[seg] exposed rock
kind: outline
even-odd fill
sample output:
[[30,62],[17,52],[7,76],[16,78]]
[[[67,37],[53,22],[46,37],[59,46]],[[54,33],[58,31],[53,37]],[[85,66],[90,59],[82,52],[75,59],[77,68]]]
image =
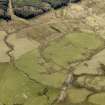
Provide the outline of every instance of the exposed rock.
[[[19,0],[14,0],[12,1],[13,7],[13,8],[15,15],[16,15],[23,18],[31,18],[37,16],[41,14],[43,14],[43,13],[48,11],[52,8],[56,9],[66,5],[70,2],[72,3],[80,1],[81,0],[44,0],[28,1],[26,0],[22,1],[24,0],[18,1]],[[3,18],[9,20],[7,19],[11,19],[10,15],[8,15],[8,6],[9,0],[0,0],[0,18]]]
[[69,2],[69,0],[55,0],[57,1],[53,0],[46,0],[36,1],[32,2],[34,1],[27,2],[29,1],[26,1],[22,2],[24,1],[19,2],[16,0],[14,0],[13,3],[14,7],[14,11],[16,15],[24,18],[28,18],[40,15],[41,14],[48,11],[52,8],[54,8],[55,9],[68,4]]
[[43,2],[41,3],[29,5],[19,6],[14,6],[14,11],[17,16],[25,18],[29,18],[40,15],[41,14],[50,10],[51,8],[52,7],[48,4]]
[[10,19],[10,15],[9,17],[7,10],[8,10],[8,5],[9,1],[7,0],[0,0],[0,18],[3,18],[9,20]]
[[75,3],[80,1],[82,0],[71,0],[72,3]]
[[55,9],[68,4],[70,0],[42,0],[42,1],[50,4],[52,8],[56,8]]

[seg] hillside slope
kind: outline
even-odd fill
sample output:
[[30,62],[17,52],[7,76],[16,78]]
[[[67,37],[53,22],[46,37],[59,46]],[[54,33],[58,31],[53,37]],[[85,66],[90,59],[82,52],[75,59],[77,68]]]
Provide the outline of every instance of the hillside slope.
[[[58,9],[54,9],[45,14],[42,15],[36,18],[28,19],[24,19],[17,17],[8,22],[4,20],[0,20],[0,104],[3,105],[105,105],[105,11],[105,7],[104,0],[82,0],[81,2],[69,4],[63,8]],[[24,5],[24,1],[22,5],[22,8]],[[21,5],[19,3],[18,7]]]

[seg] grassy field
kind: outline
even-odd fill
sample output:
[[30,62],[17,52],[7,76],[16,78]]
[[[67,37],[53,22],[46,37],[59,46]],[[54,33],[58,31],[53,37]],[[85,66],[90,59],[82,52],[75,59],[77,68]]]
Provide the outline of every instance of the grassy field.
[[[105,96],[105,85],[104,87],[105,81],[105,50],[104,21],[96,17],[101,17],[100,15],[94,16],[93,15],[97,14],[92,14],[94,10],[91,11],[90,7],[93,8],[93,6],[89,5],[89,8],[79,2],[79,5],[72,4],[64,8],[58,9],[57,11],[53,10],[47,14],[46,14],[41,17],[36,18],[29,21],[17,18],[14,20],[6,22],[4,21],[0,21],[0,28],[1,32],[0,39],[0,84],[0,105],[52,105],[51,103],[56,99],[61,98],[60,96],[64,95],[65,96],[59,104],[54,103],[53,105],[104,105],[105,101],[104,102]],[[55,8],[65,4],[65,1],[69,1],[67,0],[13,0],[14,4],[13,5],[16,10],[20,13],[27,16],[30,10],[36,16],[34,13],[38,14],[39,9],[44,12],[50,8]],[[7,38],[7,42],[13,46],[14,50],[10,51],[11,49],[4,40],[4,38],[8,33],[12,34]],[[70,75],[71,66],[74,68],[73,75],[71,73]],[[98,32],[97,35],[94,33],[85,33],[88,32],[94,32],[92,31]],[[90,19],[91,15],[93,16],[92,20]],[[10,58],[15,58],[10,61],[9,63]],[[96,0],[98,5],[99,0]],[[95,23],[97,23],[95,28],[94,25]],[[8,50],[11,53],[7,54]],[[105,16],[103,13],[102,18]],[[65,12],[65,11],[67,12],[67,17]],[[71,74],[73,76],[73,78],[71,78]],[[96,5],[96,3],[91,2]],[[10,54],[12,56],[7,56]],[[7,32],[7,34],[4,33]]]
[[[24,105],[22,104],[27,105],[29,105],[30,102],[30,105],[38,104],[39,105],[44,105],[42,104],[48,105],[48,103],[50,103],[55,99],[58,94],[58,89],[52,88],[54,87],[49,87],[45,85],[39,84],[36,82],[31,80],[24,74],[15,68],[11,65],[7,64],[9,63],[3,63],[5,64],[0,64],[0,73],[1,75],[2,73],[2,77],[0,74],[0,102],[2,104],[10,105],[19,104]],[[47,90],[45,95],[45,93],[44,93],[45,89]],[[47,97],[49,97],[49,101],[48,99]]]
[[[79,33],[72,33],[68,34],[61,38],[55,40],[48,43],[47,47],[43,49],[44,50],[38,48],[34,48],[30,51],[21,56],[13,63],[15,63],[14,67],[12,64],[6,63],[1,63],[0,66],[0,101],[2,104],[11,105],[16,104],[33,105],[37,104],[38,105],[49,105],[58,95],[61,87],[68,74],[68,70],[64,68],[67,68],[73,62],[80,61],[89,58],[89,56],[93,54],[93,53],[97,53],[98,49],[102,49],[104,46],[104,41],[98,36],[93,33],[81,33],[77,32]],[[82,93],[83,97],[88,95],[88,92],[83,90],[70,90],[68,93],[70,100],[74,101],[74,96],[76,101],[77,98],[77,102],[82,100],[81,96],[78,98],[76,94],[79,94],[79,92],[83,91]],[[79,105],[89,105],[89,104],[85,102],[85,103]],[[66,103],[65,101],[65,105],[69,105],[67,104],[71,101],[67,101]],[[73,105],[77,105],[77,103],[73,103]],[[64,103],[63,103],[59,105],[64,105]]]
[[[58,88],[56,87],[61,87],[62,84],[65,78],[66,74],[67,73],[63,71],[59,72],[55,72],[51,67],[47,69],[45,65],[44,67],[44,63],[45,63],[39,54],[38,50],[36,49],[26,54],[16,61],[16,66],[20,68],[22,70],[30,75],[31,77],[40,82],[43,84],[54,87]],[[56,68],[54,69],[57,69],[57,66],[55,66]]]
[[96,50],[103,47],[104,45],[104,41],[99,38],[98,36],[93,33],[71,33],[69,34],[68,34],[64,37],[55,41],[50,42],[47,47],[44,51],[43,54],[47,60],[48,60],[64,67],[66,67],[72,63],[73,62],[75,62],[79,60],[83,60],[87,58],[93,54],[95,50]]
[[[77,61],[86,59],[90,57],[94,52],[96,50],[100,48],[103,48],[104,44],[104,41],[99,37],[93,33],[71,33],[60,39],[58,39],[55,41],[50,42],[47,47],[47,48],[43,49],[45,50],[41,52],[44,57],[43,59],[41,55],[40,56],[40,51],[37,49],[35,49],[27,53],[22,56],[15,62],[17,67],[22,70],[33,78],[39,82],[43,83],[42,84],[54,87],[61,87],[67,75],[67,72],[69,72],[65,69],[63,67],[67,68],[72,62],[76,62]],[[48,62],[47,64],[45,61],[46,59]]]

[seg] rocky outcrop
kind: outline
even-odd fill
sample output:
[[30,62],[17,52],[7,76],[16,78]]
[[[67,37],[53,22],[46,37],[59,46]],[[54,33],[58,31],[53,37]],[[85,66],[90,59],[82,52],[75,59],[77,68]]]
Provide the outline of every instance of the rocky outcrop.
[[7,0],[0,0],[0,18],[9,19],[10,19],[10,17],[7,11],[8,9],[8,5],[9,1]]
[[43,2],[39,3],[33,4],[35,3],[21,6],[17,5],[19,6],[15,5],[14,8],[14,12],[17,16],[25,18],[29,18],[40,15],[41,14],[50,10],[51,8],[52,7],[48,4]]
[[[13,10],[15,15],[23,18],[27,18],[26,19],[34,17],[44,13],[45,12],[46,12],[53,8],[56,9],[66,5],[70,2],[77,2],[81,0],[34,0],[36,1],[30,0],[20,0],[22,1],[16,0],[12,0]],[[9,0],[0,0],[0,18],[10,19],[10,16],[8,14],[8,6]]]
[[79,1],[81,0],[43,0],[41,1],[46,2],[50,4],[52,8],[56,9],[63,6],[67,5],[69,2],[74,3]]
[[39,1],[41,0],[37,1],[32,2],[34,1],[28,1],[26,0],[26,3],[24,0],[23,4],[21,0],[21,2],[17,2],[17,0],[14,0],[13,4],[14,6],[14,12],[17,16],[25,18],[29,18],[40,15],[40,14],[44,14],[43,13],[48,11],[52,8],[56,9],[66,5],[70,2],[77,2],[81,0],[43,0]]
[[14,0],[15,2],[13,3],[14,7],[14,11],[16,15],[24,18],[28,18],[40,15],[41,14],[48,11],[52,8],[54,8],[55,9],[60,7],[64,5],[68,5],[66,4],[70,1],[68,0],[43,0],[35,2],[30,2],[32,1],[28,2],[27,1],[22,4],[21,5],[21,1],[20,3],[15,1],[17,1],[18,0]]
[[50,4],[52,8],[54,8],[55,9],[68,4],[70,0],[42,0],[42,1]]

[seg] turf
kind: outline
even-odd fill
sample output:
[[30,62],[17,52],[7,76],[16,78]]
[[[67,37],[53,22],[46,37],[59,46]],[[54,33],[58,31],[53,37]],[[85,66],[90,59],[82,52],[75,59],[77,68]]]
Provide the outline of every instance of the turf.
[[[57,88],[60,87],[61,87],[61,86],[64,81],[66,74],[66,72],[62,71],[61,72],[57,72],[53,71],[53,69],[51,67],[47,69],[46,66],[45,67],[43,63],[45,63],[39,54],[38,50],[36,49],[26,54],[16,61],[16,66],[22,70],[30,75],[30,76],[43,84],[53,87]],[[57,67],[55,64],[55,69],[57,69]]]
[[43,54],[45,58],[52,62],[54,62],[59,65],[65,67],[66,67],[72,63],[73,62],[80,61],[78,60],[83,60],[90,57],[94,52],[96,50],[103,47],[104,45],[104,41],[99,37],[93,33],[71,33],[69,34],[68,34],[64,37],[55,41],[50,42],[47,47],[44,51]]
[[33,105],[37,104],[38,105],[48,105],[52,103],[58,95],[59,94],[59,90],[64,82],[65,79],[68,74],[68,72],[65,68],[69,66],[72,62],[79,61],[87,58],[99,49],[104,47],[104,41],[98,36],[93,33],[81,33],[77,32],[79,33],[70,33],[59,39],[49,42],[47,47],[43,50],[38,50],[40,49],[36,48],[29,52],[23,55],[18,59],[14,62],[16,64],[14,65],[8,63],[4,63],[0,64],[0,101],[2,104],[11,105],[16,104]]
[[[41,105],[46,104],[44,105],[48,105],[48,103],[50,103],[57,97],[58,93],[58,89],[57,89],[43,85],[40,83],[39,84],[33,80],[29,79],[25,74],[21,72],[17,69],[11,65],[9,64],[5,64],[5,63],[1,66],[0,64],[0,72],[2,72],[2,70],[5,70],[4,74],[3,72],[3,77],[0,78],[0,103],[3,104],[10,105],[19,104],[24,105],[22,104],[27,105],[29,105],[30,102],[30,105],[36,104]],[[44,93],[45,89],[47,89],[46,93]],[[49,101],[48,99],[47,97],[49,97]],[[6,69],[3,68],[7,67],[6,68]]]

